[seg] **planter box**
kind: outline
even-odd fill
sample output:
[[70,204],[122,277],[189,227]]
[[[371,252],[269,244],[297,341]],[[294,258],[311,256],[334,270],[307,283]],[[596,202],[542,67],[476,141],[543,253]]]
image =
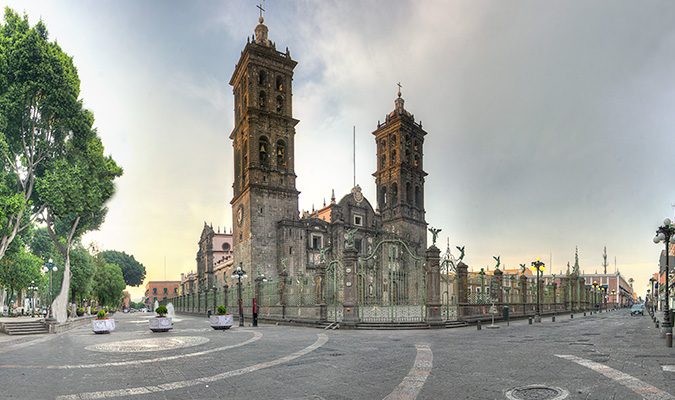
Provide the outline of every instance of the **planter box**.
[[213,329],[221,330],[228,329],[233,325],[233,315],[229,314],[224,315],[214,315],[210,316],[210,324]]
[[172,329],[172,321],[171,317],[159,317],[155,318],[149,318],[149,327],[151,331],[156,332],[166,332]]
[[110,319],[106,318],[107,319],[96,319],[92,320],[92,330],[97,334],[102,334],[109,333],[115,329],[115,324],[114,319]]

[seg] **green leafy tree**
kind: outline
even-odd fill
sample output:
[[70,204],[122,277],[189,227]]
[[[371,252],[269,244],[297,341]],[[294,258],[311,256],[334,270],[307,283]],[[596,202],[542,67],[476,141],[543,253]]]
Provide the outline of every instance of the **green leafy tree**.
[[41,21],[31,28],[27,16],[21,17],[9,8],[5,8],[4,24],[0,25],[0,259],[4,256],[10,244],[20,232],[29,227],[41,214],[46,205],[30,201],[34,197],[36,178],[48,172],[51,161],[61,158],[64,154],[66,142],[72,138],[72,121],[80,112],[82,106],[79,100],[79,79],[71,58],[54,42],[49,42],[47,29]]
[[140,286],[143,282],[146,272],[145,268],[142,263],[138,262],[133,255],[129,255],[124,252],[122,252],[111,250],[107,250],[100,253],[100,256],[104,258],[109,263],[118,265],[121,269],[126,283],[129,286]]
[[97,271],[94,277],[93,288],[93,294],[97,299],[100,305],[111,307],[115,308],[119,306],[121,297],[126,286],[123,277],[121,269],[116,265],[105,262],[105,260],[99,257],[96,261],[97,267]]
[[27,251],[23,245],[21,239],[14,241],[6,253],[6,255],[0,262],[0,286],[6,287],[8,292],[7,301],[7,305],[9,305],[14,294],[18,294],[24,289],[31,285],[32,282],[39,285],[43,280],[40,270],[42,262],[39,258]]
[[66,157],[54,160],[49,173],[36,179],[36,203],[44,205],[46,216],[45,220],[48,233],[64,259],[64,274],[60,292],[53,302],[54,315],[57,321],[61,322],[66,320],[67,303],[70,286],[70,250],[78,237],[88,231],[98,229],[107,214],[106,202],[114,193],[114,179],[122,175],[122,170],[111,157],[103,154],[104,149],[101,141],[92,127],[94,117],[88,112],[82,111],[79,122],[74,127],[73,139],[67,143]]
[[95,257],[93,257],[79,242],[71,251],[71,259],[70,259],[72,278],[71,279],[71,302],[74,303],[81,304],[82,299],[89,296],[92,290],[92,285],[96,269]]

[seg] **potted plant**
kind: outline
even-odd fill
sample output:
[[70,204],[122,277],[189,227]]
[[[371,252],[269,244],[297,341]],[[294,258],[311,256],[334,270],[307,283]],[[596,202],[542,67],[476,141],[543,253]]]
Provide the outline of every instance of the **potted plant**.
[[226,308],[227,307],[222,306],[218,306],[216,314],[210,316],[210,324],[213,329],[220,330],[229,329],[233,324],[233,318],[232,314],[228,314]]
[[92,329],[96,334],[100,334],[109,333],[115,329],[114,319],[107,318],[105,311],[102,310],[98,312],[96,319],[92,320]]
[[84,308],[80,307],[78,307],[76,311],[77,316],[79,317],[83,316],[85,312]]
[[149,327],[151,331],[156,332],[166,332],[172,329],[172,318],[167,316],[168,312],[167,308],[162,305],[157,307],[155,311],[158,315],[154,318],[149,318]]

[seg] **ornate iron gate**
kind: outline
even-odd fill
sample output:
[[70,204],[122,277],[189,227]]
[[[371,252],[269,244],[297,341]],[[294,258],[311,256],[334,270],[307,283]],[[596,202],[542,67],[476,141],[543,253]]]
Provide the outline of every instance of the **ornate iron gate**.
[[442,255],[440,265],[441,289],[441,300],[442,306],[441,311],[441,315],[444,320],[457,320],[458,315],[457,304],[456,281],[456,266],[458,261],[451,253],[448,239],[448,245],[445,253]]
[[327,318],[328,321],[341,321],[343,317],[343,303],[344,295],[343,288],[344,284],[343,271],[343,264],[338,260],[333,260],[326,266],[326,273],[325,290]]
[[359,257],[357,269],[358,289],[357,293],[360,313],[360,321],[367,322],[413,322],[424,321],[424,283],[423,258],[412,253],[406,243],[397,239],[386,239],[377,244],[372,253],[364,257]]

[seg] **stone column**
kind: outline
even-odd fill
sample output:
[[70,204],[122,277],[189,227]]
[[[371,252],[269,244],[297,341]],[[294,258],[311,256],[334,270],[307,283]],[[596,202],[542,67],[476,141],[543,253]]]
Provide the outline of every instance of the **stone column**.
[[578,295],[577,291],[578,289],[577,282],[577,278],[576,274],[572,273],[570,276],[569,280],[570,296],[570,307],[572,311],[574,311],[578,310]]
[[359,316],[357,298],[357,277],[356,272],[358,251],[353,246],[349,246],[343,250],[344,270],[344,285],[343,320],[340,326],[342,329],[343,325],[347,329],[353,329],[359,321]]
[[288,277],[288,273],[284,268],[279,275],[280,282],[279,284],[280,302],[282,314],[282,319],[285,319],[285,295],[286,281]]
[[498,303],[503,303],[504,301],[504,296],[503,273],[501,270],[497,269],[494,272],[494,278],[496,281],[498,285],[497,300]]
[[433,245],[426,250],[425,275],[425,307],[426,311],[425,320],[431,328],[440,328],[444,327],[444,322],[441,315],[440,276],[440,250]]
[[521,297],[521,301],[523,304],[523,308],[527,302],[527,294],[528,290],[527,285],[527,277],[523,274],[521,274],[519,278],[520,282]]
[[468,271],[468,266],[460,261],[456,268],[456,295],[458,311],[458,320],[462,320],[465,313],[464,308],[468,302],[468,292],[467,294],[468,286]]

